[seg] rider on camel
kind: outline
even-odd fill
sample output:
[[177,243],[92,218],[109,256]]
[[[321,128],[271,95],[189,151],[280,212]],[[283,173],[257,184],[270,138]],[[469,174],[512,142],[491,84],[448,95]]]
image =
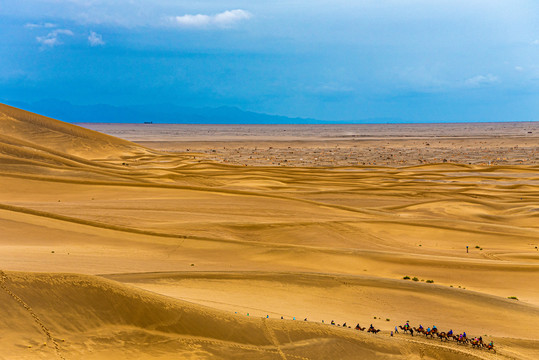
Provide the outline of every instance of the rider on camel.
[[423,330],[423,327],[420,323],[419,328],[421,330]]
[[451,330],[453,329],[449,330],[448,335],[451,336],[453,335],[453,330]]

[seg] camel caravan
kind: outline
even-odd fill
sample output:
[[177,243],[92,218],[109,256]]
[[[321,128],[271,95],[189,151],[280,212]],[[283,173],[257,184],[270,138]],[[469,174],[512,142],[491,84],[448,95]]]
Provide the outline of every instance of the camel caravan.
[[[395,330],[391,332],[391,337],[398,333],[400,328],[404,334],[408,333],[412,336],[414,336],[414,332],[417,334],[423,334],[427,338],[434,339],[435,335],[442,341],[454,341],[458,344],[463,345],[470,345],[474,348],[484,348],[490,351],[491,350],[496,353],[493,342],[492,340],[488,343],[484,342],[482,337],[468,337],[466,332],[459,334],[454,334],[452,329],[446,332],[442,331],[439,331],[435,325],[431,328],[429,327],[426,329],[420,324],[418,328],[410,326],[409,322],[403,325],[395,326]],[[368,330],[366,332],[377,334],[382,330],[374,328],[372,323],[369,328],[361,327],[358,322],[354,328],[355,330],[362,331]],[[345,322],[342,325],[337,323],[333,320],[331,320],[330,325],[346,328],[353,328]],[[283,320],[284,316],[281,316],[281,320]],[[292,320],[297,320],[294,316]],[[306,317],[303,321],[308,321]],[[265,318],[269,318],[268,314]],[[325,323],[323,319],[321,323]]]
[[[376,334],[382,330],[379,329],[375,329],[373,325],[371,324],[367,331],[367,332]],[[368,328],[364,327],[362,328],[358,323],[355,327],[355,330],[358,330],[363,331]],[[346,322],[342,324],[342,327],[347,328],[345,327],[351,328],[351,326],[348,326]],[[341,326],[340,324],[336,324],[334,320],[332,320],[330,324],[333,325]]]
[[[402,326],[395,327],[395,332],[391,331],[391,337],[395,333],[399,333],[398,327],[405,333],[410,333],[410,335],[414,336],[414,332],[417,334],[423,334],[427,338],[433,339],[436,335],[441,341],[454,341],[458,344],[465,345],[470,345],[474,348],[484,348],[490,351],[491,350],[496,353],[493,342],[492,340],[488,343],[484,342],[482,337],[468,337],[466,332],[459,334],[454,334],[452,329],[446,332],[442,331],[439,331],[435,325],[431,328],[429,326],[426,330],[421,324],[419,327],[411,327],[408,322]],[[367,330],[367,332],[376,334],[382,330],[379,329],[375,329],[371,323],[370,328],[362,327],[357,323],[354,330],[363,331]],[[344,322],[341,327],[348,328],[352,328]],[[342,325],[337,324],[332,320],[330,324],[340,326]]]
[[[414,327],[411,327],[408,322],[402,326],[397,326],[405,333],[409,332],[413,336],[414,332],[425,335],[427,337],[433,338],[436,336],[442,341],[448,341],[452,340],[460,344],[465,345],[470,344],[474,348],[485,348],[490,351],[491,350],[495,353],[493,341],[487,343],[483,341],[482,337],[468,337],[466,332],[459,334],[454,334],[452,329],[447,332],[439,331],[434,324],[432,328],[428,327],[426,330],[421,324],[418,328]],[[395,327],[395,332],[398,333],[397,327]]]

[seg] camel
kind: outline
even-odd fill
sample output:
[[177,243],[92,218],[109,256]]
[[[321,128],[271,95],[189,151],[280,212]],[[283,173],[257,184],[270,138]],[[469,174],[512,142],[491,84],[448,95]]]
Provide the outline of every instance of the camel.
[[363,327],[363,328],[359,326],[361,325],[357,324],[355,328],[357,330],[363,331],[367,328]]
[[478,348],[482,346],[483,345],[482,342],[477,339],[469,339],[468,341],[471,343],[472,347],[476,347]]
[[487,348],[486,349],[490,351],[491,350],[493,350],[494,353],[496,353],[496,350],[494,349],[494,345],[489,343],[490,344],[483,344],[483,347]]
[[368,332],[372,332],[372,333],[376,334],[381,331],[380,329],[376,329],[372,327],[368,329]]
[[445,341],[448,341],[449,339],[449,337],[447,333],[445,332],[439,332],[441,333],[437,333],[437,335],[440,339],[442,342],[445,338]]
[[410,327],[402,326],[399,325],[398,327],[405,333],[412,330],[411,329]]

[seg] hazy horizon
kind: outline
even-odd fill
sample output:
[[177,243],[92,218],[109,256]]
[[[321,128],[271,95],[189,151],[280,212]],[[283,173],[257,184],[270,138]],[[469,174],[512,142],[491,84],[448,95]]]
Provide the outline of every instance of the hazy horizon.
[[[11,106],[70,123],[77,124],[89,124],[93,123],[112,124],[136,124],[151,123],[155,125],[160,124],[193,125],[327,125],[390,125],[459,124],[518,123],[537,122],[533,120],[508,120],[492,121],[488,120],[468,121],[464,120],[446,121],[425,120],[421,121],[407,121],[403,119],[379,118],[352,120],[345,121],[341,120],[331,121],[297,117],[293,118],[274,114],[269,114],[244,111],[236,107],[226,106],[215,108],[206,107],[202,108],[179,107],[169,104],[167,110],[163,111],[163,105],[114,106],[106,104],[77,105],[66,102],[50,99],[31,104],[18,101],[11,101],[0,100],[0,102]],[[160,109],[151,111],[154,107]]]

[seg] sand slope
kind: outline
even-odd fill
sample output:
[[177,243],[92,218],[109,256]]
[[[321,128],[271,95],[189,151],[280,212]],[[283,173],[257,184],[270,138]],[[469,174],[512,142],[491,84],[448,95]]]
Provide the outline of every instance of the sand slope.
[[2,301],[4,313],[0,321],[0,328],[2,332],[2,358],[65,358],[90,359],[161,358],[186,357],[196,359],[218,358],[277,359],[294,359],[298,358],[323,359],[330,357],[353,359],[361,352],[363,359],[373,359],[390,356],[395,359],[415,358],[414,353],[421,352],[424,358],[469,359],[478,358],[471,351],[450,346],[440,347],[438,343],[420,341],[414,342],[405,338],[394,339],[390,345],[385,337],[337,328],[332,326],[298,321],[270,320],[230,314],[160,296],[94,277],[77,275],[12,273],[2,273],[0,297]]
[[[487,166],[443,164],[402,167],[370,167],[292,168],[235,166],[213,163],[200,154],[158,152],[121,140],[2,105],[0,109],[0,269],[7,273],[1,297],[7,313],[0,321],[0,350],[0,358],[72,358],[103,359],[130,358],[241,358],[360,358],[493,358],[485,351],[402,335],[390,338],[389,331],[404,321],[479,335],[496,340],[499,358],[530,359],[538,358],[539,282],[539,171],[536,166]],[[384,331],[377,337],[320,324],[332,320],[365,326],[373,323]],[[58,344],[59,351],[40,325],[45,326]],[[289,320],[293,317],[312,320],[306,323]],[[419,281],[402,280],[405,274]],[[17,298],[33,309],[30,313]]]

